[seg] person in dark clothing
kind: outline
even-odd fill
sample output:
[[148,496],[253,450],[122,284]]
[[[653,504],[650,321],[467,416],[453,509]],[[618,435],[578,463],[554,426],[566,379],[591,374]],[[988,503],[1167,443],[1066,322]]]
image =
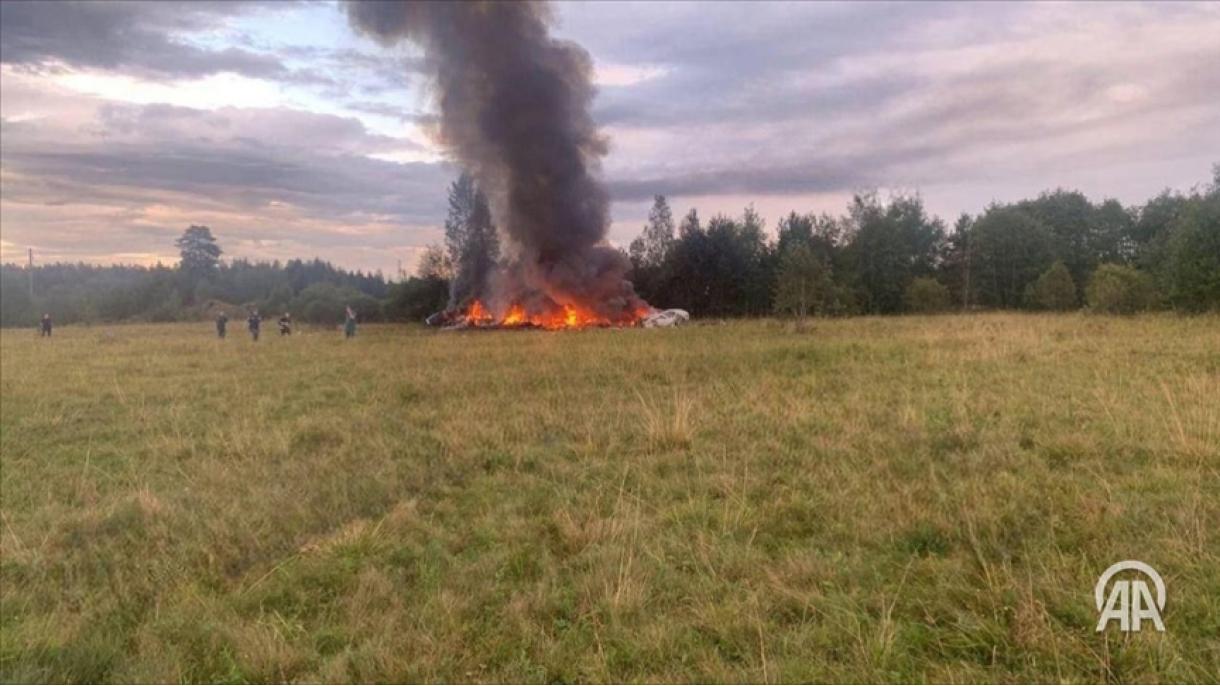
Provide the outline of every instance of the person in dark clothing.
[[226,330],[228,318],[226,313],[222,312],[216,317],[216,329],[218,337],[222,339],[226,338]]
[[278,321],[279,331],[280,335],[283,336],[291,335],[292,331],[291,332],[292,324],[290,314],[286,312]]
[[259,338],[261,319],[256,309],[250,313],[247,321],[249,330],[254,341],[257,342]]
[[41,322],[40,337],[50,337],[52,334],[52,320],[49,313],[44,313],[40,321]]
[[344,326],[344,330],[345,338],[353,338],[356,332],[356,314],[349,305],[346,309],[346,314]]

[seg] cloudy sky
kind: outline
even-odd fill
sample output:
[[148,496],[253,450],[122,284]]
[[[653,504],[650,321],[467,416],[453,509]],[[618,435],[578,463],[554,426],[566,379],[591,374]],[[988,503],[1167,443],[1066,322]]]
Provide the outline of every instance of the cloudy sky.
[[[946,219],[1059,186],[1136,204],[1166,187],[1185,189],[1209,179],[1220,148],[1220,3],[940,4],[579,3],[555,5],[555,34],[582,44],[595,60],[599,90],[594,115],[612,141],[603,172],[614,198],[611,240],[624,246],[640,229],[653,193],[667,194],[676,212],[737,213],[751,201],[771,223],[787,210],[840,212],[853,191],[867,188],[919,190],[932,210]],[[447,185],[456,172],[429,136],[433,107],[417,55],[408,47],[389,51],[352,32],[340,6],[329,2],[31,3],[5,1],[0,13],[0,260],[17,261],[33,246],[39,260],[141,263],[175,260],[173,240],[188,224],[209,224],[228,255],[262,259],[320,256],[343,266],[394,272],[400,259],[409,269],[421,248],[440,239]]]

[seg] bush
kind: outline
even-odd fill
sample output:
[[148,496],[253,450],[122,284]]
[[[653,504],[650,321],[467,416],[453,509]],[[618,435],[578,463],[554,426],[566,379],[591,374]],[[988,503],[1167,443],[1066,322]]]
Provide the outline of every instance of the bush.
[[1031,285],[1027,298],[1031,306],[1043,309],[1062,311],[1074,309],[1078,305],[1076,284],[1073,280],[1069,271],[1062,261],[1057,261],[1048,269]]
[[[381,306],[378,300],[349,286],[340,286],[326,282],[320,282],[311,285],[302,290],[292,302],[291,310],[299,320],[313,323],[331,325],[342,322],[345,317],[346,307],[350,306],[356,313],[360,321],[375,321],[381,319]],[[278,314],[278,310],[268,310],[268,313]]]
[[908,286],[905,292],[904,301],[908,311],[922,313],[929,313],[940,312],[948,309],[951,301],[949,290],[942,284],[934,278],[920,277],[914,279]]
[[1089,308],[1093,311],[1114,314],[1130,314],[1149,309],[1155,305],[1156,293],[1151,277],[1135,268],[1114,264],[1102,264],[1093,274],[1089,282],[1086,295]]
[[405,281],[393,284],[390,289],[390,294],[385,307],[387,317],[396,321],[421,321],[432,314],[445,309],[449,298],[449,281],[436,276],[412,277]]

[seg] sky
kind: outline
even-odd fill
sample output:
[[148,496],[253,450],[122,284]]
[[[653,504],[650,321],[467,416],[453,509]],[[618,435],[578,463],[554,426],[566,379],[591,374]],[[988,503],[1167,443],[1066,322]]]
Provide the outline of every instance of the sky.
[[[696,206],[702,215],[738,214],[751,203],[772,226],[789,211],[842,213],[854,191],[919,192],[929,210],[947,220],[1060,187],[1137,205],[1166,188],[1185,190],[1210,180],[1220,151],[1220,3],[655,3],[578,2],[553,5],[553,35],[583,45],[595,63],[594,117],[611,143],[601,171],[613,199],[609,241],[623,247],[640,231],[655,193],[665,194],[677,216]],[[37,260],[141,264],[177,261],[173,241],[190,224],[210,226],[229,259],[323,258],[343,267],[396,274],[400,263],[409,272],[424,247],[442,240],[447,187],[458,172],[433,136],[435,106],[419,54],[410,45],[387,49],[352,31],[341,5],[330,2],[6,2],[0,3],[0,261],[22,261],[32,246]]]

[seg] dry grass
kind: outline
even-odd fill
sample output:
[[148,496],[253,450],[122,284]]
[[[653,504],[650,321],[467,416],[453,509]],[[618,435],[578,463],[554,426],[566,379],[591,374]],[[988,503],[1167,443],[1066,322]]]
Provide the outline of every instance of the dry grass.
[[[743,322],[666,331],[494,332],[442,335],[407,327],[370,327],[352,342],[323,330],[282,339],[215,341],[208,325],[62,328],[51,341],[8,329],[0,337],[0,680],[83,681],[1218,681],[1220,672],[1220,320],[1213,318],[978,315],[825,321],[807,330],[776,322]],[[1164,634],[1097,635],[1091,585],[1105,566],[1125,558],[1145,559],[1167,577],[1170,598]]]

